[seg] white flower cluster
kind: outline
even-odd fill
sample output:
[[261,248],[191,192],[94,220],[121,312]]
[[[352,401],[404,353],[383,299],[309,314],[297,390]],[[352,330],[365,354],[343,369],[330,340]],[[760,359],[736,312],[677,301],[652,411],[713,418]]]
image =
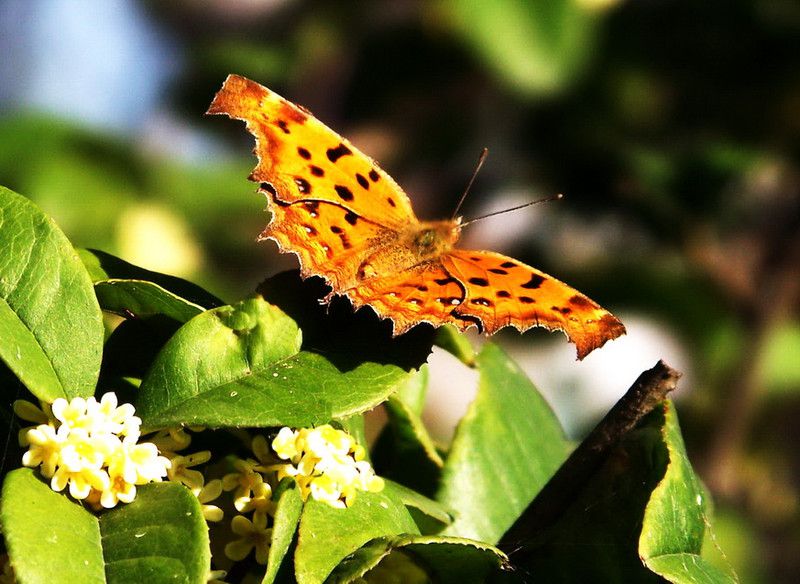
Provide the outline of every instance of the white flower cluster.
[[282,428],[272,443],[272,447],[279,458],[290,461],[290,463],[275,466],[279,480],[286,476],[293,477],[299,486],[302,499],[306,500],[309,495],[316,500],[323,501],[335,507],[342,508],[352,505],[358,490],[376,492],[382,490],[384,485],[383,479],[375,475],[370,463],[364,459],[365,451],[363,447],[357,444],[349,434],[327,424],[314,428],[302,428],[294,431],[287,427]]
[[134,407],[129,404],[119,405],[114,393],[107,393],[98,401],[93,398],[56,399],[50,408],[45,407],[43,412],[28,402],[18,401],[15,405],[15,411],[21,418],[42,423],[22,431],[20,438],[21,445],[29,447],[22,460],[23,465],[30,467],[41,466],[41,474],[50,480],[51,489],[61,491],[68,487],[71,497],[107,508],[113,507],[120,501],[127,503],[135,498],[137,485],[162,480],[172,463],[160,454],[157,447],[150,442],[139,443],[141,419],[134,415]]

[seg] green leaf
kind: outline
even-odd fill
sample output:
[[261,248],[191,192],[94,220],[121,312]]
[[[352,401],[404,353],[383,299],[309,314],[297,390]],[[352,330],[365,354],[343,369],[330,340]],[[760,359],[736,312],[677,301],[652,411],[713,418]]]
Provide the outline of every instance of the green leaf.
[[384,406],[388,417],[388,421],[373,449],[373,464],[378,473],[427,495],[433,496],[440,477],[443,462],[420,417],[424,401],[425,390],[427,385],[427,366],[419,372],[411,376],[395,395],[390,396]]
[[436,501],[425,496],[414,490],[385,478],[385,492],[390,493],[406,506],[423,534],[437,533],[453,521],[453,513]]
[[406,533],[417,534],[417,527],[402,502],[387,492],[375,493],[359,492],[353,505],[345,509],[336,509],[325,503],[309,499],[305,504],[300,524],[295,559],[296,578],[299,584],[321,583],[345,557],[373,538]]
[[0,514],[13,568],[19,582],[71,583],[75,582],[123,584],[145,582],[168,582],[205,583],[210,560],[207,529],[199,502],[185,487],[174,483],[163,483],[140,486],[135,501],[103,513],[99,518],[64,494],[55,492],[30,469],[18,469],[8,474],[4,482]]
[[601,468],[587,483],[565,512],[552,527],[543,530],[534,541],[525,542],[512,557],[513,563],[547,581],[558,582],[604,581],[645,582],[663,582],[662,576],[673,583],[734,582],[699,556],[705,522],[705,495],[686,458],[674,408],[668,401],[645,418],[637,428],[626,435]]
[[481,59],[509,86],[526,95],[559,91],[575,81],[586,65],[595,45],[595,32],[597,17],[575,0],[549,0],[545,2],[533,0],[494,0],[490,2],[476,2],[469,0],[448,0],[444,5],[451,22]]
[[487,342],[477,358],[480,375],[478,394],[458,427],[443,470],[442,483],[437,499],[456,512],[456,519],[443,533],[495,543],[513,523],[567,456],[569,445],[552,410],[517,365],[495,345]]
[[208,531],[199,501],[189,490],[180,484],[167,482],[144,485],[138,488],[137,496],[132,503],[119,506],[100,516],[100,527],[108,582],[112,584],[167,582],[205,583],[210,565]]
[[179,322],[186,322],[204,310],[201,306],[189,302],[173,294],[154,283],[140,280],[108,280],[95,283],[95,289],[100,305],[104,310],[127,317],[145,318],[156,315],[163,315],[171,318]]
[[453,355],[469,367],[474,367],[476,353],[472,345],[465,335],[461,333],[452,325],[448,324],[439,328],[436,333],[435,344]]
[[344,584],[352,582],[385,582],[392,581],[415,582],[435,582],[443,584],[460,584],[464,582],[483,582],[492,574],[506,566],[507,558],[500,550],[484,543],[462,538],[408,535],[395,537],[382,537],[370,541],[341,562],[326,581]]
[[104,252],[93,250],[79,250],[79,255],[90,273],[100,305],[104,310],[128,317],[146,318],[155,315],[164,315],[184,323],[206,309],[221,306],[221,301],[198,286],[179,278],[140,268]]
[[652,558],[646,562],[647,566],[657,574],[663,577],[669,582],[677,584],[736,584],[740,581],[735,578],[724,573],[710,564],[698,555],[691,553],[677,553],[664,555]]
[[0,186],[0,284],[0,358],[37,398],[50,402],[59,397],[89,396],[93,393],[99,374],[104,333],[101,314],[88,274],[68,240],[51,219],[46,216],[29,200]]
[[99,523],[95,516],[64,494],[55,492],[30,469],[22,468],[9,472],[3,484],[0,517],[11,563],[19,582],[64,583],[80,582],[88,584],[105,583],[104,562]]
[[272,531],[272,540],[269,552],[267,567],[263,580],[263,584],[270,584],[275,581],[279,571],[294,538],[300,519],[303,508],[303,503],[298,489],[293,484],[281,494],[276,506]]
[[701,582],[733,582],[734,580],[706,562],[700,555],[707,520],[708,496],[692,468],[687,456],[674,406],[668,401],[663,410],[662,439],[668,455],[668,462],[664,476],[653,491],[646,507],[639,542],[639,554],[646,566],[669,581],[678,584]]
[[141,385],[137,411],[148,428],[180,424],[196,424],[212,427],[235,426],[310,426],[357,414],[370,409],[388,397],[407,374],[397,366],[363,363],[343,371],[326,356],[301,350],[301,334],[294,321],[276,307],[257,297],[232,306],[221,307],[200,314],[181,327],[162,349]]
[[424,408],[429,378],[429,368],[427,363],[422,365],[417,373],[409,376],[405,383],[400,386],[395,393],[395,397],[403,403],[407,409],[417,416],[421,416]]

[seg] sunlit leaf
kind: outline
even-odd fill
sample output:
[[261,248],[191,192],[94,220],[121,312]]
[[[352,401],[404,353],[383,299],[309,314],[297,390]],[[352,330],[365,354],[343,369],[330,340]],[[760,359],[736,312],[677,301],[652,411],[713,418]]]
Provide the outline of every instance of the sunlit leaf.
[[480,376],[478,394],[458,427],[443,470],[442,483],[437,499],[456,512],[456,520],[442,533],[496,543],[505,531],[509,528],[567,456],[569,445],[553,412],[525,375],[513,361],[495,345],[487,343],[476,358]]
[[293,320],[276,307],[257,297],[232,306],[225,306],[207,311],[188,321],[164,346],[141,385],[137,409],[147,427],[157,427],[179,424],[197,424],[211,427],[232,426],[309,426],[357,414],[373,407],[388,397],[407,375],[400,367],[367,362],[343,371],[326,356],[301,349],[301,333]]
[[71,245],[59,228],[29,200],[0,186],[0,329],[0,357],[37,398],[49,401],[62,397],[86,396],[93,394],[99,372],[104,331],[99,308],[88,274]]
[[417,527],[402,502],[389,493],[377,493],[359,492],[352,506],[346,509],[336,509],[325,503],[310,499],[304,507],[299,530],[298,543],[295,555],[296,576],[299,584],[321,583],[345,557],[373,538],[399,534],[418,534]]

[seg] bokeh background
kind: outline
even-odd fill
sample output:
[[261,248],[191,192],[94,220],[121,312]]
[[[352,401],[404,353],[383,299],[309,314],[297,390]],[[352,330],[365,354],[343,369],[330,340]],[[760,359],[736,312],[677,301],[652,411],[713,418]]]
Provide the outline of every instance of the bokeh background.
[[[251,139],[240,123],[202,115],[227,73],[245,74],[304,106],[378,160],[405,187],[422,219],[449,217],[484,145],[491,153],[462,212],[468,218],[561,192],[566,199],[480,222],[464,231],[464,245],[507,252],[571,283],[622,317],[630,333],[579,363],[561,335],[501,333],[496,340],[516,356],[549,399],[571,435],[580,438],[642,371],[662,357],[685,373],[677,401],[690,456],[717,501],[707,551],[723,568],[734,566],[742,582],[795,582],[800,570],[800,424],[800,156],[800,4],[794,0],[469,0],[332,2],[300,0],[3,0],[0,4],[0,183],[32,198],[56,219],[76,245],[104,249],[136,264],[195,280],[230,302],[246,296],[264,277],[294,266],[293,259],[254,239],[266,222],[265,203],[245,178],[254,164]],[[474,378],[439,351],[431,358],[433,383],[428,418],[444,440],[473,390]]]

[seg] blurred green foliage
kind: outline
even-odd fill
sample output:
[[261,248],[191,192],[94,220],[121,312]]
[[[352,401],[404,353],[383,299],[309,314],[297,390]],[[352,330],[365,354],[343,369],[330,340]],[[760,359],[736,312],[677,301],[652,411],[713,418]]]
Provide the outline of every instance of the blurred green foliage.
[[[226,74],[234,72],[254,78],[315,112],[320,118],[377,157],[408,191],[421,217],[449,216],[481,146],[492,152],[463,213],[475,216],[488,199],[509,188],[568,195],[567,202],[547,210],[550,229],[521,236],[510,253],[561,276],[611,308],[650,315],[675,331],[693,359],[695,386],[682,411],[688,449],[716,498],[738,510],[720,520],[718,536],[744,582],[788,581],[799,571],[800,471],[794,413],[800,413],[800,332],[798,291],[800,244],[800,5],[791,0],[668,1],[536,0],[329,3],[317,1],[272,2],[248,11],[229,4],[147,1],[148,17],[182,41],[187,65],[172,84],[169,105],[182,122],[217,140],[218,148],[188,161],[130,136],[96,133],[67,120],[7,109],[0,121],[0,183],[34,198],[79,246],[99,247],[142,265],[121,248],[136,223],[128,211],[160,209],[188,235],[174,245],[196,259],[184,272],[229,302],[241,297],[267,275],[293,263],[252,242],[265,223],[264,204],[244,179],[255,162],[247,156],[251,141],[240,126],[201,116]],[[597,225],[603,226],[582,259],[571,252]],[[567,220],[584,227],[571,237],[554,237]],[[780,505],[759,492],[780,491]]]

